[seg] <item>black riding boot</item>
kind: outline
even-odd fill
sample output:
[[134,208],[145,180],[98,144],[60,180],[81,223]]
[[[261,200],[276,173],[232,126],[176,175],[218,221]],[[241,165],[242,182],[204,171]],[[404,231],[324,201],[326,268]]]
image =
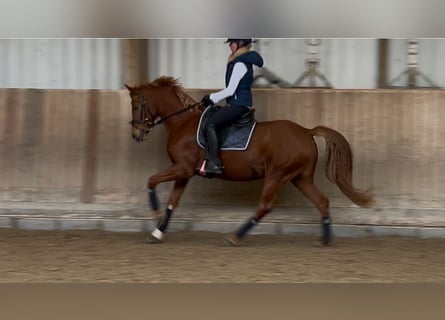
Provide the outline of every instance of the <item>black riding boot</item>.
[[222,174],[224,168],[221,161],[219,156],[220,150],[220,146],[219,141],[215,127],[213,124],[208,126],[206,135],[207,139],[208,149],[208,158],[205,169],[207,174]]

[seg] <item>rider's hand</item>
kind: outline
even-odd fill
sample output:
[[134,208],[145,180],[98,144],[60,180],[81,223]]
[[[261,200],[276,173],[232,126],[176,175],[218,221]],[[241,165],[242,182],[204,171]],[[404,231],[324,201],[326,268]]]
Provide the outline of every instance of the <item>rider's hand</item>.
[[201,105],[203,105],[206,109],[209,106],[214,104],[214,103],[210,98],[208,94],[204,96],[201,101]]

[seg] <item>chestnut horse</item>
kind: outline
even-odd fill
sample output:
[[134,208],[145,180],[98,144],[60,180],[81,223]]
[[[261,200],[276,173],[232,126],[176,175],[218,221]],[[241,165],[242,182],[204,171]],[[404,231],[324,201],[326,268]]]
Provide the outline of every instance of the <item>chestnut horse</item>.
[[[317,158],[317,147],[313,137],[318,135],[326,139],[326,176],[331,182],[336,184],[346,197],[359,206],[364,207],[370,206],[373,200],[370,192],[356,189],[352,182],[353,157],[349,143],[338,131],[322,126],[308,129],[288,120],[258,122],[246,151],[221,151],[221,158],[225,168],[223,174],[217,177],[222,179],[236,181],[246,181],[263,178],[264,182],[260,202],[255,214],[244,223],[231,235],[223,240],[226,244],[237,245],[240,239],[271,210],[279,192],[286,183],[290,182],[314,204],[321,214],[322,244],[328,244],[331,240],[331,222],[329,210],[329,201],[314,184],[314,174]],[[168,131],[167,152],[172,164],[166,169],[150,177],[147,184],[149,201],[153,210],[160,216],[158,226],[147,238],[148,243],[161,243],[174,210],[177,206],[189,180],[196,174],[196,170],[203,158],[205,152],[199,146],[196,140],[199,121],[202,113],[202,107],[186,94],[176,78],[163,76],[150,83],[135,87],[126,86],[129,92],[132,110],[131,131],[134,140],[140,143],[153,127],[163,123]],[[165,214],[160,213],[159,202],[156,192],[157,184],[174,180],[174,187],[170,194]]]

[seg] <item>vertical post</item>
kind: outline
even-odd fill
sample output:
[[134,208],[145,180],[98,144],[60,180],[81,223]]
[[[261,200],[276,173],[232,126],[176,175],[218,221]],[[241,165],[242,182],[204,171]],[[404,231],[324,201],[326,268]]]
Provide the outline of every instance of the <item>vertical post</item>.
[[80,200],[83,203],[93,203],[97,184],[97,151],[98,129],[98,109],[100,90],[90,90],[88,100],[88,118],[86,140],[86,146],[84,162]]
[[407,86],[412,87],[416,87],[417,85],[416,81],[416,77],[418,73],[418,41],[415,39],[409,39],[408,42],[408,71]]
[[304,42],[308,45],[308,56],[306,62],[307,70],[294,82],[294,86],[297,87],[307,78],[309,78],[309,85],[312,87],[316,87],[316,79],[317,77],[324,82],[325,86],[331,88],[332,86],[325,76],[317,70],[320,64],[319,52],[319,48],[321,43],[321,39],[309,39]]
[[308,46],[308,57],[306,60],[307,66],[308,64],[309,76],[309,84],[312,88],[316,86],[316,76],[317,70],[316,70],[320,62],[319,56],[318,49],[320,45],[321,41],[320,39],[310,39],[305,41]]
[[387,85],[387,81],[388,55],[389,43],[389,39],[378,39],[378,80],[377,87],[380,88],[385,88]]
[[124,83],[131,86],[138,85],[148,80],[148,39],[125,39],[123,47],[123,77]]

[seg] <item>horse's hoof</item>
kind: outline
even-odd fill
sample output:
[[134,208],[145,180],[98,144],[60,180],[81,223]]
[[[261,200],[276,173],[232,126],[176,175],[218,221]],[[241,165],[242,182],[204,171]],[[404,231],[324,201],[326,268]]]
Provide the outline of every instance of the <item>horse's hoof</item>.
[[234,237],[232,236],[228,236],[230,237],[227,237],[223,239],[223,243],[228,246],[233,246],[231,247],[237,246],[239,245],[238,240]]
[[327,248],[332,247],[331,242],[330,240],[328,243],[326,243],[321,239],[316,241],[315,240],[312,244],[312,247],[325,248]]
[[332,238],[330,237],[322,237],[321,240],[321,245],[327,247],[325,246],[330,246],[331,242],[332,242]]
[[150,244],[159,244],[164,242],[162,240],[155,237],[151,234],[150,233],[146,239],[147,243]]

